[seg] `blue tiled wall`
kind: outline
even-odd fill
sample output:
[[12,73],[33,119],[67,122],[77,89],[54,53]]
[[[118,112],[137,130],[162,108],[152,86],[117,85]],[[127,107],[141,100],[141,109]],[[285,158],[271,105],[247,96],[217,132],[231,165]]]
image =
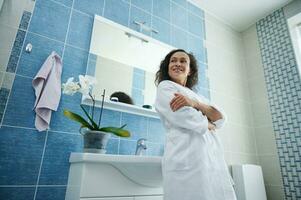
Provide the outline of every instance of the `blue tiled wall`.
[[286,19],[282,8],[269,15],[263,19],[256,23],[257,30],[262,58],[265,78],[267,88],[269,103],[271,111],[273,123],[280,163],[286,199],[290,200],[295,199],[301,199],[301,153],[301,82],[295,57],[289,33]]
[[[83,146],[78,124],[65,118],[62,113],[63,109],[69,109],[75,112],[81,113],[79,105],[81,101],[80,95],[68,96],[63,95],[57,112],[53,113],[49,131],[37,132],[34,128],[34,113],[32,109],[34,102],[34,92],[31,85],[33,78],[49,54],[54,50],[63,57],[63,68],[62,81],[65,82],[69,77],[87,73],[92,74],[95,60],[88,52],[89,48],[94,14],[103,16],[118,23],[136,30],[137,26],[133,25],[133,20],[143,20],[148,25],[158,30],[159,34],[148,34],[161,41],[193,52],[199,60],[201,81],[198,87],[199,91],[209,97],[208,88],[208,82],[205,77],[206,63],[206,49],[202,46],[205,38],[204,15],[202,10],[185,0],[36,0],[35,7],[33,13],[24,12],[7,69],[10,73],[16,73],[12,88],[0,91],[0,117],[3,117],[0,132],[0,199],[50,199],[57,200],[64,199],[68,176],[69,166],[68,159],[71,152],[81,152]],[[148,146],[147,155],[163,155],[164,130],[159,119],[151,118],[125,113],[108,110],[104,110],[102,125],[120,126],[126,123],[132,134],[131,138],[119,138],[112,135],[108,145],[108,153],[115,154],[134,154],[137,139],[142,137],[147,138]],[[30,54],[26,53],[24,44],[32,43],[33,49]],[[132,84],[138,84],[136,88],[142,89],[138,82]],[[96,116],[100,110],[96,109]],[[92,67],[87,69],[87,64]]]
[[133,73],[132,90],[132,97],[134,101],[135,105],[137,105],[142,106],[144,103],[144,98],[145,80],[145,71],[138,68],[133,68]]

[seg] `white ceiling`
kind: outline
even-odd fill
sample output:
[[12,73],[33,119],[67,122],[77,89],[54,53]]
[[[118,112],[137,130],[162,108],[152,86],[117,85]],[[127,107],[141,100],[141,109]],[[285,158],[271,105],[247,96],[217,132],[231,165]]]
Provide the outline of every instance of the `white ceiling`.
[[260,19],[280,8],[292,1],[293,0],[189,0],[199,6],[207,12],[213,15],[225,23],[229,25],[234,29],[238,31],[242,31],[246,29]]

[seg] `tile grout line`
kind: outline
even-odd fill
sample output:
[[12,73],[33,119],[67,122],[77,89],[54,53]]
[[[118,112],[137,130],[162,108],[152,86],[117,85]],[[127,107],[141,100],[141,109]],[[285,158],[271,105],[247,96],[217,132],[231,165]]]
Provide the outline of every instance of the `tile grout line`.
[[48,138],[49,131],[47,130],[46,134],[45,139],[43,150],[40,164],[38,175],[36,184],[34,196],[33,200],[37,199],[36,198],[38,187],[38,186],[40,179],[41,172],[44,158],[46,147],[47,142]]
[[72,1],[72,5],[70,9],[70,15],[67,27],[67,30],[64,42],[63,51],[62,49],[62,54],[61,59],[62,57],[62,63],[63,61],[64,56],[66,45],[67,47],[67,41],[70,27],[73,11],[74,1]]
[[[153,30],[153,18],[154,16],[151,14],[150,17],[151,17],[150,26],[151,30],[152,30]],[[153,0],[151,0],[151,12],[152,14],[153,12]],[[151,37],[154,38],[153,36],[153,32],[154,31],[151,31],[150,34]]]
[[131,14],[131,9],[132,5],[131,0],[129,0],[129,9],[128,20],[127,27],[129,28],[130,27],[130,23],[132,22],[130,22]]
[[104,2],[102,12],[102,16],[104,17],[105,8],[106,4],[106,0],[104,0]]

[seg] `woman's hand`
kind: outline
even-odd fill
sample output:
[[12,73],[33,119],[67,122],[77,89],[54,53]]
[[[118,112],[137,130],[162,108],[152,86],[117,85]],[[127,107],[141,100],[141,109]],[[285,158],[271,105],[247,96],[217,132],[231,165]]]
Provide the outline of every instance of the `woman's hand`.
[[211,123],[213,122],[208,121],[208,127],[209,131],[213,131],[214,132],[216,128],[215,124]]
[[216,127],[215,124],[211,123],[213,122],[208,121],[208,127],[209,131],[215,131]]
[[184,106],[189,106],[194,108],[196,104],[197,103],[193,100],[179,93],[175,93],[175,97],[171,100],[170,105],[171,109],[175,112],[176,111]]

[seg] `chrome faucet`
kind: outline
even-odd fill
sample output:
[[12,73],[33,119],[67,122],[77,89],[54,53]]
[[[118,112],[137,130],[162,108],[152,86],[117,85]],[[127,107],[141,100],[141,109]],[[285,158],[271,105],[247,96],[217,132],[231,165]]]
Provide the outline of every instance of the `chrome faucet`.
[[139,138],[141,139],[137,140],[136,150],[135,155],[142,156],[143,150],[144,152],[147,148],[145,141],[146,143],[146,139],[144,138]]

